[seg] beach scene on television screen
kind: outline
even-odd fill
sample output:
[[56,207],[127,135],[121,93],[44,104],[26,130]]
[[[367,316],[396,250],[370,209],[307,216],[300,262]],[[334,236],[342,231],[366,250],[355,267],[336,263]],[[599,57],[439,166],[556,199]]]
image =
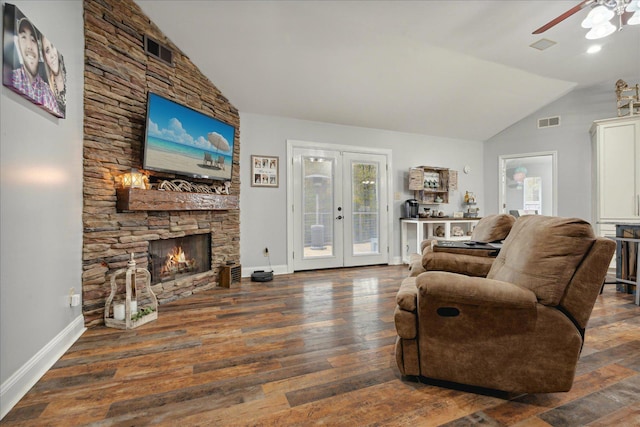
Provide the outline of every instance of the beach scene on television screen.
[[234,127],[157,95],[150,94],[149,99],[144,167],[148,169],[169,171],[188,176],[200,176],[220,180],[230,180],[232,171]]

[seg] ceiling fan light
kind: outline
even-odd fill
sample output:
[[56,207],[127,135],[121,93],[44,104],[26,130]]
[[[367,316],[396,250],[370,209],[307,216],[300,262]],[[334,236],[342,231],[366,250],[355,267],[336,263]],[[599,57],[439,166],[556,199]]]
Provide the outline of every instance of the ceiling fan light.
[[627,25],[639,25],[640,23],[640,10],[639,10],[635,12],[627,22]]
[[640,11],[640,0],[633,0],[626,6],[625,11],[628,12],[636,12]]
[[593,28],[606,22],[613,18],[616,15],[613,11],[604,6],[600,5],[591,10],[585,19],[582,21],[581,26],[584,28]]
[[599,25],[593,27],[585,36],[588,39],[593,40],[602,38],[606,37],[616,31],[616,26],[607,21]]
[[601,51],[602,47],[599,45],[593,45],[589,47],[586,52],[589,54],[594,54],[600,51]]

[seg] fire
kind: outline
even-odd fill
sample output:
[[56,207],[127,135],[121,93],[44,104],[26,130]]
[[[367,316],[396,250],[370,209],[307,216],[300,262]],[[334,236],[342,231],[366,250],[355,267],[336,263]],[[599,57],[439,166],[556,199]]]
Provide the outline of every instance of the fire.
[[195,268],[196,264],[196,259],[188,259],[183,250],[182,247],[174,247],[167,255],[165,263],[161,270],[161,275],[173,274],[185,271],[189,271]]

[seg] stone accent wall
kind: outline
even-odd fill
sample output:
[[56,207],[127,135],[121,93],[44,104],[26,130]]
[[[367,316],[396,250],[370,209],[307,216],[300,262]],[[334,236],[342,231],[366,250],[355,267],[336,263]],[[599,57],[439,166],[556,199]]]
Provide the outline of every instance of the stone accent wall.
[[[84,136],[83,273],[83,311],[87,326],[103,323],[105,301],[110,292],[110,278],[117,269],[125,268],[132,251],[139,267],[147,267],[149,241],[192,234],[212,233],[212,270],[178,281],[155,285],[153,289],[161,304],[215,287],[219,278],[219,267],[229,260],[239,264],[239,211],[130,212],[116,213],[116,193],[117,177],[132,168],[141,169],[147,93],[151,91],[234,126],[235,132],[231,194],[239,196],[240,185],[239,174],[239,115],[237,110],[179,49],[157,28],[132,0],[84,0],[85,39]],[[145,34],[174,50],[174,65],[170,66],[144,53],[143,39]],[[170,174],[161,178],[174,179]]]

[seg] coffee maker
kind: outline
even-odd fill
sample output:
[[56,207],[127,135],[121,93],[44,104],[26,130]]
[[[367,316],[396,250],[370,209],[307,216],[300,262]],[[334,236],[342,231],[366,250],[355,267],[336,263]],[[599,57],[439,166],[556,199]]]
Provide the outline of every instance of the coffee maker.
[[417,200],[415,199],[409,199],[404,202],[404,217],[407,218],[418,218],[419,216],[419,204]]

